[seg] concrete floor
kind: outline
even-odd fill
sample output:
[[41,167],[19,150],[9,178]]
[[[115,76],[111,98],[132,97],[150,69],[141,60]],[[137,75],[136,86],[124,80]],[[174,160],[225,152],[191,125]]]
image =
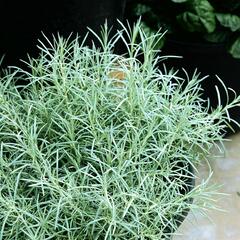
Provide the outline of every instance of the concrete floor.
[[[178,234],[173,240],[240,240],[240,133],[230,136],[231,142],[225,142],[226,152],[225,156],[211,161],[211,165],[213,170],[213,175],[211,181],[213,183],[217,183],[222,185],[221,192],[227,193],[227,196],[223,196],[221,200],[219,200],[218,205],[223,211],[218,211],[212,210],[209,214],[209,219],[205,216],[203,216],[198,213],[189,213],[187,217],[179,229]],[[199,168],[200,176],[202,179],[207,175],[207,166],[202,166]]]

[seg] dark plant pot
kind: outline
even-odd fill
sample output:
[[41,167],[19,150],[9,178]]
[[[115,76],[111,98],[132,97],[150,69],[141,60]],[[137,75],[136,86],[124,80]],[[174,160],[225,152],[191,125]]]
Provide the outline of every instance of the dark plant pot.
[[[188,172],[184,172],[183,171],[182,176],[186,175],[187,177],[184,179],[182,179],[185,183],[186,184],[184,188],[181,191],[182,194],[186,194],[193,190],[193,189],[195,186],[195,178],[191,176],[194,176],[194,170],[193,166],[189,164],[188,167]],[[178,226],[180,226],[188,214],[189,212],[189,208],[187,208],[183,210],[182,214],[176,217],[176,222]],[[193,201],[193,199],[191,199],[186,203],[191,204]]]
[[[194,170],[193,166],[188,163],[183,162],[179,161],[181,162],[177,162],[177,164],[173,169],[178,172],[178,176],[173,176],[168,180],[173,181],[180,181],[182,184],[180,188],[179,189],[179,193],[182,195],[188,194],[191,190],[192,191],[195,186],[195,183]],[[174,219],[170,219],[168,220],[173,221],[175,222],[175,226],[179,227],[185,219],[188,214],[190,209],[187,206],[191,205],[193,201],[192,197],[191,199],[187,199],[186,203],[186,207],[184,208],[183,209],[181,213],[176,213]],[[168,234],[174,233],[175,229],[170,225],[168,225],[164,231],[167,235]]]
[[[172,55],[183,56],[183,58],[170,58],[164,62],[169,68],[173,67],[177,69],[185,68],[189,74],[193,73],[196,68],[201,72],[201,76],[210,75],[202,84],[203,90],[203,98],[205,99],[209,98],[211,102],[211,105],[214,109],[218,103],[217,93],[216,95],[215,84],[219,87],[220,92],[222,96],[222,104],[225,105],[227,101],[226,95],[224,89],[221,84],[217,79],[215,75],[219,76],[227,87],[232,89],[238,94],[240,94],[240,60],[233,58],[226,50],[225,44],[197,43],[179,41],[171,39],[167,39],[164,47],[162,53],[164,55]],[[229,111],[231,117],[235,120],[240,123],[240,108],[236,107]],[[240,129],[234,123],[232,125],[235,131],[239,131]],[[227,136],[233,132],[229,129],[227,129]],[[230,95],[230,100],[233,99],[233,93],[231,97]]]
[[125,0],[89,0],[85,1],[81,0],[65,0],[61,1],[53,0],[49,1],[43,0],[39,2],[31,1],[21,1],[1,0],[0,7],[0,56],[6,54],[4,62],[5,65],[20,65],[19,59],[25,59],[28,52],[32,56],[36,56],[38,52],[36,46],[38,42],[38,39],[43,39],[41,31],[45,33],[49,38],[53,34],[59,33],[65,37],[68,37],[70,33],[77,33],[81,36],[86,34],[88,26],[99,33],[100,27],[105,22],[106,18],[109,26],[114,26],[113,32],[116,27],[116,19],[122,20],[125,6]]

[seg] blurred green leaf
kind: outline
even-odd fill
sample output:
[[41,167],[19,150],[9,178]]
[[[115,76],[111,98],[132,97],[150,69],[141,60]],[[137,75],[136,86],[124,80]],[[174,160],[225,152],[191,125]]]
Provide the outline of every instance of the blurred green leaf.
[[222,26],[226,27],[231,29],[231,31],[236,31],[240,29],[240,17],[236,15],[221,13],[217,13],[216,16],[217,19]]
[[187,2],[189,0],[171,0],[172,2],[179,3]]
[[210,33],[214,31],[216,27],[215,15],[214,14],[214,9],[210,3],[206,0],[194,0],[192,1],[193,7],[194,9],[198,16],[199,16],[200,20],[208,33]]
[[199,16],[190,12],[185,12],[183,13],[178,15],[177,18],[178,23],[185,29],[190,32],[201,31],[203,29],[202,24],[200,20]]
[[189,4],[188,6],[189,10],[178,15],[177,18],[178,22],[182,25],[182,27],[191,32],[205,32],[210,33],[214,31],[216,27],[216,22],[214,12],[214,10],[210,3],[206,0],[193,0],[188,2]]
[[134,12],[136,16],[140,16],[146,13],[151,11],[151,7],[148,6],[144,4],[136,4],[136,6],[134,8]]
[[229,50],[230,54],[235,58],[236,58],[240,59],[240,37],[238,37],[231,46]]
[[229,38],[230,33],[226,31],[218,31],[216,32],[208,33],[203,36],[205,40],[209,41],[207,42],[217,43],[221,43],[226,42]]

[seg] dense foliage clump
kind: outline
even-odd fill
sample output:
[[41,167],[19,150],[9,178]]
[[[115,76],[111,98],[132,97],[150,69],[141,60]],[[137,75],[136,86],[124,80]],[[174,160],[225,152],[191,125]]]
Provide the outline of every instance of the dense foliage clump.
[[[112,39],[108,39],[108,30],[104,29],[102,38],[98,38],[103,46],[99,49],[93,45],[90,49],[77,40],[72,42],[58,38],[48,46],[40,45],[41,53],[38,59],[31,59],[28,64],[31,71],[17,69],[4,75],[0,82],[0,239],[139,239],[167,239],[177,227],[179,220],[186,210],[211,206],[211,194],[205,182],[191,189],[191,179],[195,177],[189,166],[195,167],[198,162],[208,156],[211,147],[216,139],[222,141],[221,132],[225,127],[227,109],[239,102],[239,98],[225,107],[220,106],[209,115],[203,105],[203,101],[200,97],[201,92],[200,81],[197,75],[188,78],[188,84],[183,87],[183,79],[178,78],[174,72],[162,72],[156,67],[159,59],[153,49],[156,40],[162,35],[158,33],[149,38],[145,36],[138,23],[132,31],[124,28]],[[124,56],[113,54],[113,48],[117,39],[125,42],[128,53]],[[29,82],[24,86],[18,86],[16,82]],[[137,60],[139,55],[143,55],[143,62]]]

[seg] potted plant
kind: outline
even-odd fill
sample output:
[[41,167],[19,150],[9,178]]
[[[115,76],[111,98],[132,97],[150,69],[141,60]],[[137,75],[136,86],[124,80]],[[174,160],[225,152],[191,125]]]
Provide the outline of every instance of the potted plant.
[[[210,98],[212,107],[216,107],[218,103],[217,95],[212,90],[216,85],[221,86],[215,77],[216,73],[223,80],[227,87],[234,89],[239,95],[240,91],[240,85],[238,80],[240,65],[240,6],[239,1],[233,0],[227,2],[212,0],[165,0],[161,1],[149,0],[134,0],[128,2],[126,14],[126,18],[135,21],[140,15],[146,28],[150,34],[155,32],[160,28],[167,31],[164,38],[161,41],[159,47],[165,55],[174,55],[183,56],[183,59],[175,58],[171,58],[165,63],[178,68],[184,67],[189,72],[193,72],[196,67],[204,75],[209,75],[209,80],[203,84],[204,92],[204,98]],[[231,117],[240,123],[240,117],[239,110],[235,108],[230,111]],[[227,99],[223,97],[222,101],[226,103]],[[234,126],[234,130],[238,130],[238,126]]]
[[[221,105],[210,113],[203,106],[200,83],[203,79],[196,74],[188,77],[188,84],[183,88],[184,79],[178,78],[173,71],[161,72],[157,67],[159,59],[154,49],[156,41],[161,36],[160,32],[148,38],[138,23],[133,29],[129,29],[122,24],[122,29],[110,40],[106,24],[101,37],[93,33],[100,42],[102,48],[96,48],[95,43],[90,47],[84,46],[84,41],[79,43],[79,39],[70,42],[60,37],[53,42],[48,41],[48,45],[39,45],[41,52],[38,58],[29,60],[28,64],[31,72],[20,69],[5,73],[0,82],[0,181],[0,239],[7,239],[127,239],[170,239],[189,209],[203,210],[212,206],[212,198],[215,193],[208,184],[208,179],[193,187],[193,180],[196,174],[192,169],[210,155],[210,151],[215,142],[224,140],[221,133],[229,119],[227,111],[240,103],[240,96],[225,106]],[[116,41],[123,41],[128,51],[122,56],[113,53]],[[14,83],[20,79],[29,79],[29,84],[20,87]],[[143,55],[143,63],[137,59],[139,54]]]

